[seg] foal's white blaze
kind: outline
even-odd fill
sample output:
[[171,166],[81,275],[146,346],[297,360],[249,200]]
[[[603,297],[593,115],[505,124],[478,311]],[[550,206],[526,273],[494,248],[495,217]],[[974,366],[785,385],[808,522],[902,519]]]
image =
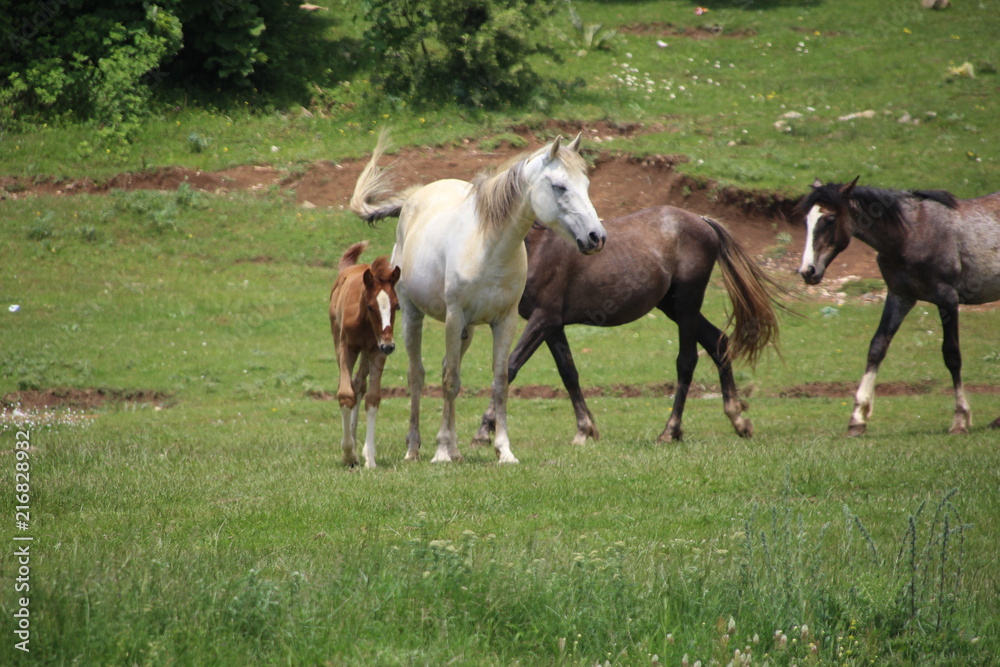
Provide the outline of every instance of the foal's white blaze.
[[805,247],[803,252],[802,261],[799,272],[803,273],[813,266],[815,260],[813,246],[815,227],[817,222],[822,214],[819,205],[814,205],[807,214],[806,219],[806,236]]
[[382,325],[383,325],[383,331],[389,327],[391,323],[391,308],[390,297],[384,290],[380,290],[376,297],[376,300],[379,306]]

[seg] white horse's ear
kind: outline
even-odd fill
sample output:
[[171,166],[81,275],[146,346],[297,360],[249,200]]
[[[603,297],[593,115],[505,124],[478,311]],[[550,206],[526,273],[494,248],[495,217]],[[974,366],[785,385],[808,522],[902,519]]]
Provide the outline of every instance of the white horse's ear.
[[580,152],[580,148],[582,135],[582,130],[571,143],[566,147],[572,151],[578,153]]
[[561,144],[562,139],[561,135],[558,135],[552,144],[549,152],[547,158],[548,161],[552,161],[556,159],[558,155]]
[[816,177],[812,185],[814,189],[822,187],[823,184],[820,178]]

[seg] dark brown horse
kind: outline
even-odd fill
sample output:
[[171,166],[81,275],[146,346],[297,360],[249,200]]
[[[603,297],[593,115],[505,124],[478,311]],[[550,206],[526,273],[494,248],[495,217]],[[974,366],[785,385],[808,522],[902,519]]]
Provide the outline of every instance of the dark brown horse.
[[[599,433],[581,391],[578,376],[564,330],[566,325],[583,324],[608,327],[626,324],[659,307],[679,328],[678,379],[672,412],[659,441],[681,440],[681,417],[698,358],[697,345],[701,344],[718,367],[725,411],[739,436],[752,436],[753,424],[740,413],[748,406],[738,397],[730,361],[744,358],[753,364],[765,346],[777,343],[778,325],[773,307],[773,283],[719,223],[679,208],[660,206],[603,222],[608,233],[604,250],[598,255],[584,256],[557,235],[535,226],[527,236],[528,278],[518,311],[529,322],[509,359],[508,373],[511,381],[543,341],[548,345],[576,412],[577,428],[574,444],[584,444],[588,436],[598,440]],[[732,301],[733,332],[728,338],[699,312],[715,262],[721,266],[724,283]],[[492,404],[484,416],[475,442],[488,442],[494,419]]]
[[[889,290],[881,319],[869,348],[866,370],[856,395],[854,410],[849,423],[849,435],[863,435],[872,409],[877,372],[892,339],[916,301],[928,301],[938,307],[944,330],[942,353],[953,380],[955,396],[955,411],[950,433],[968,433],[972,415],[962,386],[958,315],[958,304],[985,304],[1000,299],[1000,192],[974,199],[958,200],[951,194],[941,190],[905,191],[856,187],[857,179],[848,184],[823,184],[817,178],[812,190],[797,205],[806,220],[807,239],[799,272],[807,284],[819,284],[829,263],[846,247],[854,236],[877,250],[877,262]],[[990,425],[1000,428],[1000,417]]]

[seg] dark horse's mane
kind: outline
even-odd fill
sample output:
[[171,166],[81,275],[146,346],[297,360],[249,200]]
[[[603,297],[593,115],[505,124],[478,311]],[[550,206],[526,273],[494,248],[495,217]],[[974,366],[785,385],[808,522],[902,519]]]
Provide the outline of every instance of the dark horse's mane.
[[799,203],[796,208],[801,213],[807,213],[814,205],[819,204],[834,209],[849,208],[854,212],[855,218],[887,224],[894,227],[901,227],[907,223],[902,203],[908,199],[929,200],[953,209],[957,208],[958,202],[954,195],[944,190],[905,190],[885,189],[861,186],[851,189],[846,196],[842,191],[844,184],[829,183],[813,188]]

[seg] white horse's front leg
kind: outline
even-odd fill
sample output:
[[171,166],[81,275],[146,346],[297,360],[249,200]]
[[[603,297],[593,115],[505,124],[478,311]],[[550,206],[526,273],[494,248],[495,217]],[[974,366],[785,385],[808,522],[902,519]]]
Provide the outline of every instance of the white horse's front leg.
[[425,374],[422,358],[422,329],[425,315],[400,292],[399,299],[402,311],[404,341],[408,358],[408,388],[410,396],[410,416],[409,431],[406,438],[407,452],[404,460],[411,461],[419,460],[419,451],[421,443],[420,434],[420,405],[425,378]]
[[445,354],[442,365],[442,391],[443,395],[442,424],[437,436],[437,450],[431,462],[446,462],[463,460],[457,446],[457,438],[455,412],[455,402],[461,388],[460,372],[463,353],[463,344],[469,335],[466,329],[464,317],[461,312],[448,312],[445,324]]
[[509,385],[508,374],[508,359],[517,324],[516,303],[514,308],[491,325],[493,337],[493,368],[494,378],[492,386],[492,398],[496,416],[496,425],[494,447],[499,463],[519,463],[518,459],[512,454],[507,430],[507,402]]

